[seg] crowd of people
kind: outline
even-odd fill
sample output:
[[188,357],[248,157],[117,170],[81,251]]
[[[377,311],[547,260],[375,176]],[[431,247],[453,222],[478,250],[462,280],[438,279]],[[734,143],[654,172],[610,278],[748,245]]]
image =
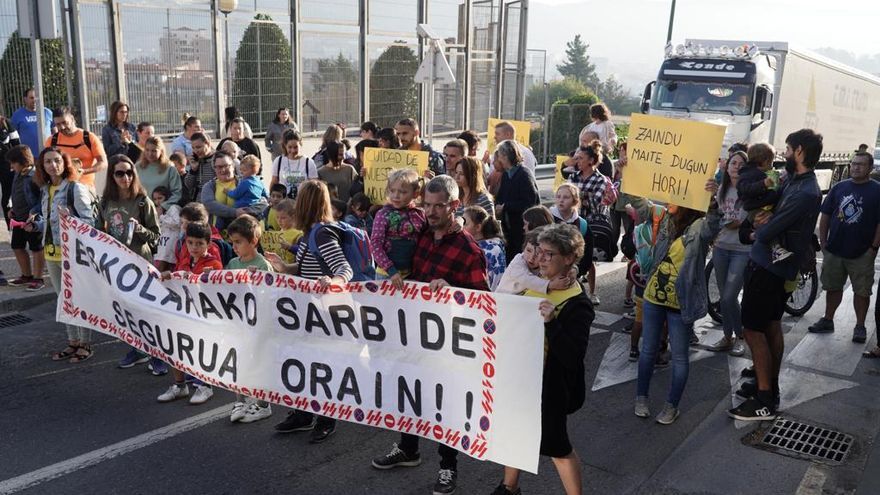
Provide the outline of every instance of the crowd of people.
[[[624,306],[632,309],[630,360],[639,362],[634,414],[650,418],[649,390],[654,369],[672,364],[672,382],[657,422],[668,426],[678,418],[689,371],[689,346],[695,342],[694,324],[707,314],[706,262],[711,253],[721,297],[724,336],[709,349],[742,357],[749,347],[753,361],[739,394],[746,400],[728,413],[741,421],[773,419],[779,406],[779,374],[784,343],[779,322],[794,279],[815,261],[816,249],[824,249],[823,285],[828,292],[826,315],[809,331],[829,333],[847,275],[852,278],[857,322],[852,340],[865,342],[865,320],[873,283],[873,261],[880,243],[880,185],[869,179],[871,155],[855,153],[850,167],[852,178],[835,186],[823,202],[813,171],[821,156],[822,137],[807,128],[787,136],[783,177],[772,167],[776,152],[768,143],[734,146],[705,187],[713,196],[707,213],[620,193],[627,158],[625,140],[617,138],[607,107],[597,103],[564,169],[569,179],[557,188],[551,209],[541,204],[534,173],[536,161],[531,149],[517,142],[514,125],[502,121],[492,130],[498,146],[480,155],[481,139],[475,131],[464,131],[438,152],[421,139],[418,122],[406,117],[387,129],[366,121],[360,128],[360,141],[352,147],[341,124],[328,126],[317,154],[304,156],[302,138],[287,108],[279,109],[265,136],[267,171],[249,125],[235,109],[230,109],[217,150],[196,116],[185,116],[182,133],[166,148],[150,123],[131,124],[128,104],[115,102],[100,137],[78,128],[70,108],[52,110],[50,135],[41,146],[38,140],[32,90],[28,92],[22,114],[1,122],[10,132],[4,159],[11,169],[2,182],[4,209],[21,275],[8,284],[41,290],[44,266],[57,292],[61,275],[59,219],[68,214],[101,230],[153,264],[168,278],[173,270],[197,274],[219,269],[279,271],[327,285],[382,278],[399,287],[407,280],[427,283],[432,291],[448,286],[537,297],[545,336],[540,453],[552,459],[567,493],[582,493],[580,461],[569,439],[565,418],[582,407],[585,397],[585,357],[596,304],[596,261],[611,261],[621,250],[627,263]],[[370,147],[428,152],[429,166],[422,176],[409,168],[388,174],[384,203],[374,205],[365,193],[363,152]],[[184,399],[200,405],[213,397],[212,387],[132,348],[118,362],[119,369],[146,363],[153,376],[171,375],[172,381],[156,399],[163,403]],[[281,433],[309,431],[309,442],[322,443],[336,432],[335,419],[293,409],[275,428]],[[398,442],[371,462],[377,470],[420,464],[419,437],[402,433]],[[91,330],[67,324],[67,341],[51,358],[77,364],[94,356]],[[454,493],[457,483],[457,451],[441,444],[439,470],[433,493]],[[272,416],[272,405],[238,395],[229,415],[232,422],[250,423]],[[494,494],[519,494],[517,469],[506,468]],[[342,248],[352,236],[369,241],[368,264]],[[281,232],[281,248],[264,249],[260,239],[267,230]],[[815,249],[812,236],[821,210],[820,234]],[[94,189],[98,175],[107,176],[102,192]],[[880,358],[880,348],[867,352],[866,357]]]

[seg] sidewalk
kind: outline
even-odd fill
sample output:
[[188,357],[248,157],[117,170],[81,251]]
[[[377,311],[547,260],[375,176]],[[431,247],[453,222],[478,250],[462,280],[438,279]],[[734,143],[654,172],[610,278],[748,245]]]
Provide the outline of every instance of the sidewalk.
[[[55,299],[56,295],[46,274],[46,288],[36,292],[28,292],[22,287],[16,287],[4,286],[0,287],[0,315],[11,312],[21,311]],[[8,281],[20,276],[20,271],[10,245],[10,233],[7,229],[5,223],[0,222],[0,268]]]

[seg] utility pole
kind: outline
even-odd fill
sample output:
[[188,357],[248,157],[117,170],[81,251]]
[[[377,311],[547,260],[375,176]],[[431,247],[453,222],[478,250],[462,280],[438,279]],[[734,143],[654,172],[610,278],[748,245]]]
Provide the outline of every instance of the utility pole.
[[667,39],[667,44],[671,42],[673,30],[675,10],[676,6],[676,0],[672,0],[670,13],[669,17],[669,21]]

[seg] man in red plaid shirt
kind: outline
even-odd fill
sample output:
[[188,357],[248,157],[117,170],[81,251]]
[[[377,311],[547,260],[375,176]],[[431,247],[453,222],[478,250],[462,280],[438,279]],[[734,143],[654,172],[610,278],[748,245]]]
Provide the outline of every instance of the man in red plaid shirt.
[[[473,237],[456,222],[454,214],[459,205],[459,190],[455,180],[446,174],[432,178],[426,187],[423,204],[429,228],[421,234],[418,240],[410,279],[428,283],[433,292],[448,286],[489,291],[485,256]],[[402,433],[399,445],[395,444],[389,453],[373,460],[371,465],[378,469],[389,469],[400,466],[418,466],[421,460],[418,450],[419,436]],[[440,443],[438,450],[441,459],[438,479],[434,486],[433,494],[451,494],[456,490],[457,468],[457,450]]]

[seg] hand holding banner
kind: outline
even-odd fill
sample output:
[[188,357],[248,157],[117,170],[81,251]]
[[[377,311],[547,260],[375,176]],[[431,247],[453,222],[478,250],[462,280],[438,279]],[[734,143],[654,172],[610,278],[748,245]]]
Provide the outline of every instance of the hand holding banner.
[[403,168],[413,168],[421,178],[428,168],[429,158],[428,152],[422,151],[398,150],[378,148],[365,148],[363,157],[364,161],[364,179],[365,193],[370,199],[373,204],[383,205],[386,201],[387,175],[393,170]]
[[705,182],[715,174],[718,155],[725,133],[725,126],[699,122],[638,114],[633,114],[629,133],[627,166],[623,168],[622,189],[624,193],[703,211],[708,209],[712,194],[704,189]]

